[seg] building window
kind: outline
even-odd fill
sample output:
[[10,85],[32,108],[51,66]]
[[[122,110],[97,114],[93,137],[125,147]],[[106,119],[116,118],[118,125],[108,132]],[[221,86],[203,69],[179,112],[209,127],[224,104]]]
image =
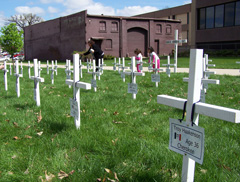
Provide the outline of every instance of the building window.
[[172,19],[176,19],[176,16],[174,15],[172,15]]
[[161,24],[157,24],[156,27],[156,32],[157,34],[161,34],[162,32],[162,25]]
[[102,32],[106,32],[106,22],[104,21],[100,21],[99,30]]
[[218,5],[220,6],[216,6],[215,9],[215,26],[216,28],[221,27],[223,27],[224,19],[224,5]]
[[205,25],[206,13],[205,8],[201,8],[203,9],[200,9],[199,14],[199,29],[205,29]]
[[171,34],[172,33],[171,26],[172,25],[166,25],[166,34]]
[[225,26],[233,26],[234,24],[234,7],[235,3],[227,3],[229,4],[225,4],[225,18],[224,20]]
[[206,29],[213,28],[214,28],[214,7],[210,7],[206,8]]
[[235,25],[240,25],[240,1],[237,1],[236,4],[235,18]]
[[111,39],[107,39],[106,41],[106,45],[105,43],[106,46],[106,49],[112,49],[112,40]]
[[112,29],[111,27],[112,32],[118,32],[118,23],[116,22],[112,22]]

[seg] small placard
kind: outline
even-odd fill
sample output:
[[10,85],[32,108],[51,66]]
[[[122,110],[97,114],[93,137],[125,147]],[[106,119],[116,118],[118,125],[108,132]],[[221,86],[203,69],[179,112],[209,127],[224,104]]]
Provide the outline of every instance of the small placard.
[[160,75],[158,74],[152,74],[151,77],[152,82],[160,82]]
[[152,66],[148,66],[148,70],[152,69]]
[[166,74],[169,75],[170,75],[171,70],[168,68],[166,70]]
[[69,75],[71,74],[67,75],[67,79],[71,79],[71,75]]
[[91,86],[95,88],[97,87],[97,85],[96,80],[92,79],[91,82]]
[[123,78],[124,80],[125,76],[124,72],[121,72],[121,78]]
[[204,151],[204,138],[205,136],[204,129],[195,125],[192,126],[191,123],[189,126],[186,122],[182,121],[180,124],[179,120],[174,119],[170,118],[170,134],[169,145],[169,149],[178,153],[186,156],[201,164],[203,163]]
[[78,119],[79,110],[77,101],[73,100],[75,99],[70,98],[69,101],[70,99],[70,114],[72,117],[76,117]]
[[208,84],[206,83],[204,84],[203,82],[203,87],[204,89],[208,89]]
[[137,94],[138,90],[137,84],[133,83],[128,83],[128,93]]

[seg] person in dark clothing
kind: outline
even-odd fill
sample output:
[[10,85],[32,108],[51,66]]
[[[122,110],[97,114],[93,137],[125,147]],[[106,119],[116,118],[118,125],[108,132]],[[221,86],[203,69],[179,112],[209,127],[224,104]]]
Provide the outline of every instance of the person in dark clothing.
[[[97,67],[101,65],[98,65],[99,61],[100,58],[100,64],[101,64],[103,56],[104,56],[104,53],[97,44],[94,44],[96,43],[92,40],[90,40],[88,41],[89,49],[89,50],[83,54],[85,56],[91,53],[93,54],[96,62],[96,65]],[[96,71],[98,71],[98,68],[96,68]]]

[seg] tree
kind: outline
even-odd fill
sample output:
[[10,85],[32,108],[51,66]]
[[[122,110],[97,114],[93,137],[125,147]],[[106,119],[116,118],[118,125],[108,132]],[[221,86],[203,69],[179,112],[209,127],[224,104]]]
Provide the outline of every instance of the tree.
[[34,14],[30,13],[29,14],[15,15],[10,17],[7,21],[11,23],[16,23],[17,27],[19,27],[22,31],[24,28],[24,27],[38,23],[45,21],[40,17]]
[[[13,58],[13,56],[15,52],[19,52],[23,47],[23,33],[22,29],[21,31],[18,30],[16,24],[14,23],[12,23],[7,26],[2,27],[0,31],[3,34],[0,37],[0,44],[4,50],[8,52],[11,56]],[[14,64],[14,63],[13,59],[12,58],[13,66]]]

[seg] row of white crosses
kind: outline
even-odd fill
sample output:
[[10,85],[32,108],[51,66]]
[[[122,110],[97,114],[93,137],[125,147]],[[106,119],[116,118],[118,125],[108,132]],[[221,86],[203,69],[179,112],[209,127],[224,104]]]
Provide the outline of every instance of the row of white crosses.
[[175,30],[175,40],[169,40],[165,42],[168,44],[174,44],[174,73],[178,72],[177,71],[177,67],[178,55],[177,57],[178,53],[178,44],[187,43],[187,39],[185,39],[179,40],[178,37],[178,30]]
[[41,78],[40,75],[41,70],[40,65],[40,60],[39,63],[37,59],[32,60],[34,61],[34,76],[31,76],[31,80],[34,80],[34,100],[36,101],[36,105],[39,106],[40,106],[40,97],[39,82],[44,82],[44,78]]
[[[205,102],[205,97],[206,91],[208,88],[208,84],[219,84],[220,81],[218,80],[212,79],[208,79],[211,73],[212,74],[216,74],[216,72],[212,72],[208,70],[208,67],[212,66],[216,66],[211,64],[208,64],[209,59],[208,61],[208,55],[206,54],[204,54],[204,57],[202,61],[203,75],[202,80],[201,78],[202,82],[202,83],[200,91],[201,94],[200,99],[201,102]],[[189,80],[189,78],[183,78],[183,81],[188,82]]]
[[168,67],[166,69],[166,73],[168,76],[169,77],[170,77],[171,71],[170,67],[173,66],[175,66],[175,64],[170,64],[170,56],[167,56],[167,64],[164,64],[162,65]]
[[132,93],[133,100],[134,99],[136,99],[136,95],[138,91],[138,88],[136,82],[136,76],[145,76],[145,73],[139,72],[136,71],[135,61],[135,57],[132,57],[131,60],[131,72],[123,72],[123,74],[130,75],[131,77],[131,83],[128,83],[128,93]]
[[[73,80],[67,79],[66,82],[67,85],[71,85],[73,88],[73,98],[70,98],[71,115],[75,118],[74,119],[75,125],[77,129],[80,129],[80,88],[86,89],[87,90],[91,89],[91,84],[82,82],[79,81],[79,54],[74,54],[73,57]],[[95,66],[94,67],[95,69]]]
[[[240,111],[238,110],[217,106],[199,102],[200,98],[200,89],[202,84],[203,70],[202,57],[203,59],[203,50],[197,49],[192,49],[190,52],[190,67],[189,74],[188,91],[188,95],[187,100],[175,97],[164,95],[157,95],[157,103],[173,107],[180,109],[186,108],[187,115],[186,116],[186,122],[182,121],[181,123],[173,119],[170,119],[170,137],[169,148],[183,155],[182,174],[181,178],[183,182],[194,182],[195,161],[201,164],[203,162],[204,142],[204,129],[197,126],[199,121],[199,114],[201,114],[223,120],[235,123],[240,123]],[[191,140],[196,140],[193,136],[189,136],[185,131],[190,131],[192,132],[197,131],[197,135],[194,135],[200,137],[192,147],[186,144],[190,144]],[[194,155],[190,152],[195,151]],[[176,147],[180,145],[180,149]]]

